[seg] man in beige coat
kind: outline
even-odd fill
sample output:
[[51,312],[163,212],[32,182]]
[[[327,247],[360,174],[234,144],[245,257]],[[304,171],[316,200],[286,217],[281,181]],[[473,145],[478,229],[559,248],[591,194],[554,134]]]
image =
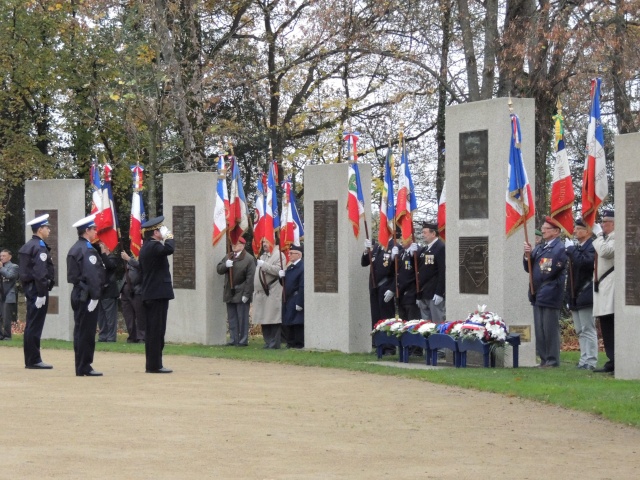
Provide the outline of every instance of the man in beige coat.
[[278,245],[273,246],[273,251],[269,253],[269,243],[263,240],[262,247],[262,254],[257,261],[257,266],[254,277],[253,323],[261,325],[264,340],[265,344],[263,348],[268,349],[279,349],[281,342],[282,304],[282,286],[280,282],[280,274],[286,264],[286,256],[280,252]]
[[598,232],[593,244],[596,254],[596,269],[594,273],[593,316],[600,319],[601,332],[605,350],[608,360],[603,367],[593,371],[601,373],[613,373],[615,365],[614,342],[615,337],[614,322],[614,256],[615,250],[614,211],[607,210],[602,212],[602,232]]

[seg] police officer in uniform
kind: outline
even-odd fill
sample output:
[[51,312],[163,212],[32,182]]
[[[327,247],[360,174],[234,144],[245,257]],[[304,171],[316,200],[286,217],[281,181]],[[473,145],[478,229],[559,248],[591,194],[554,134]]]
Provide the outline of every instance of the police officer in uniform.
[[159,216],[142,224],[142,229],[144,236],[144,242],[139,255],[139,262],[142,274],[142,287],[141,292],[146,321],[146,337],[145,341],[146,373],[171,373],[172,370],[163,366],[162,358],[169,300],[173,299],[174,295],[169,267],[168,256],[173,254],[175,245],[171,231],[163,224],[165,216]]
[[52,365],[43,362],[40,353],[40,340],[48,308],[49,293],[54,285],[54,268],[50,253],[50,248],[45,242],[50,233],[49,214],[45,214],[34,219],[26,224],[32,228],[33,236],[19,251],[19,264],[20,278],[26,298],[26,324],[24,334],[24,345],[25,369],[52,369]]
[[106,280],[106,271],[99,252],[92,245],[97,236],[95,221],[95,215],[91,215],[74,223],[73,227],[77,229],[79,238],[69,251],[67,257],[67,282],[73,284],[71,295],[71,305],[74,312],[74,344],[76,376],[87,376],[94,377],[104,375],[92,369],[95,346],[95,337],[98,318],[98,304],[103,292]]
[[[395,287],[395,275],[394,262],[392,261],[390,248],[386,249],[380,244],[373,246],[370,239],[366,239],[364,244],[366,249],[361,258],[361,266],[370,268],[369,281],[370,304],[372,328],[379,320],[393,318],[395,315],[395,305],[393,300]],[[388,246],[391,247],[392,243],[391,241]]]

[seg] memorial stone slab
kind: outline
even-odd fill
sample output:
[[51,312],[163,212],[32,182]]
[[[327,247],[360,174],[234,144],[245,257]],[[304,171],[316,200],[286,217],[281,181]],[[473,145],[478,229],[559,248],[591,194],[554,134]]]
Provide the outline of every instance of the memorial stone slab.
[[615,322],[615,375],[616,379],[635,380],[640,379],[640,327],[640,211],[638,199],[640,195],[640,172],[637,167],[640,144],[640,132],[616,136],[615,148],[615,268],[613,273],[615,280],[615,302],[614,306]]
[[213,215],[216,198],[215,194],[218,177],[216,173],[192,173],[166,174],[163,177],[163,212],[165,223],[174,234],[175,244],[175,251],[170,260],[175,298],[169,302],[166,336],[166,341],[182,343],[193,343],[209,345],[222,345],[226,343],[227,321],[226,306],[222,300],[224,277],[217,274],[215,268],[220,259],[225,255],[226,245],[223,238],[214,248],[212,244],[213,224]]
[[[364,247],[365,231],[362,221],[359,238],[355,238],[347,213],[348,179],[348,164],[311,165],[304,168],[304,211],[305,229],[304,252],[305,276],[305,347],[311,349],[336,350],[348,353],[371,352],[371,325],[368,286],[369,269],[361,267],[360,262]],[[359,164],[362,187],[365,198],[365,214],[370,226],[370,207],[371,167],[367,164]]]
[[[479,305],[486,304],[487,308],[503,317],[511,330],[521,334],[520,366],[530,366],[536,363],[532,308],[527,298],[528,276],[522,266],[524,234],[522,228],[507,239],[505,232],[505,202],[510,144],[510,124],[509,111],[506,97],[448,107],[446,111],[446,138],[447,220],[446,252],[447,272],[446,284],[447,320],[463,319]],[[534,179],[535,145],[535,107],[533,99],[513,99],[514,112],[520,116],[523,158],[529,178]],[[535,225],[532,219],[528,224],[529,237],[533,243]],[[506,349],[505,366],[511,366],[510,349]]]
[[[77,240],[77,230],[71,226],[78,220],[86,216],[88,212],[85,208],[85,181],[78,179],[66,180],[41,180],[25,182],[25,223],[37,216],[47,213],[50,215],[51,232],[47,242],[51,249],[51,255],[55,270],[55,285],[50,293],[48,310],[42,335],[42,339],[59,339],[69,341],[73,340],[73,330],[74,326],[73,313],[70,303],[70,295],[72,287],[66,280],[66,256],[70,248]],[[31,239],[32,235],[31,227],[25,225],[25,241]]]

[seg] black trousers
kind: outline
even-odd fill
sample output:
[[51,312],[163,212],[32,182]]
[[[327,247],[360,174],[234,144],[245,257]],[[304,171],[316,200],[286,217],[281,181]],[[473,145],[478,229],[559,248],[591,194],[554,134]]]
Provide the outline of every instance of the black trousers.
[[25,361],[25,366],[30,366],[42,362],[40,351],[40,341],[48,308],[49,296],[47,293],[45,304],[40,308],[36,308],[35,303],[37,296],[37,292],[32,282],[25,286],[26,306],[26,321],[23,345]]
[[126,342],[137,342],[145,340],[146,323],[144,310],[141,296],[134,294],[130,297],[123,291],[120,298],[123,315],[129,336]]
[[421,318],[421,313],[419,308],[416,303],[411,304],[398,304],[398,310],[399,318],[403,320],[413,320]]
[[288,348],[304,348],[304,324],[286,325],[282,324],[282,332]]
[[83,375],[93,370],[92,365],[95,349],[95,339],[98,320],[98,306],[91,312],[88,311],[89,298],[83,302],[80,298],[82,291],[80,287],[74,286],[71,295],[71,303],[74,314],[74,329],[73,333],[75,360],[75,367],[76,375]]
[[162,353],[165,344],[164,339],[166,331],[166,325],[169,299],[156,299],[154,300],[147,300],[143,301],[147,325],[146,326],[145,352],[146,358],[146,370],[151,371],[163,368]]
[[391,282],[379,287],[369,289],[370,293],[370,303],[372,327],[381,319],[395,318],[395,303],[393,299],[388,302],[384,302],[384,295],[387,290],[393,290],[395,287]]
[[614,369],[615,361],[614,341],[615,339],[614,314],[599,316],[602,336],[605,352],[608,360],[603,367]]

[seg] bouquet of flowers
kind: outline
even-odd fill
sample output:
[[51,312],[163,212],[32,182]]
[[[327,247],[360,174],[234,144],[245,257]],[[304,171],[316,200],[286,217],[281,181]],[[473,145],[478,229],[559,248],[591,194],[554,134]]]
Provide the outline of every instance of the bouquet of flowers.
[[479,305],[477,310],[469,314],[465,322],[461,328],[461,338],[472,340],[479,339],[494,346],[504,346],[508,332],[508,327],[501,317],[497,313],[486,311],[486,305]]
[[375,324],[373,329],[371,333],[372,335],[378,332],[385,332],[389,335],[401,335],[397,333],[400,328],[404,325],[404,321],[394,318],[389,319],[383,319],[379,321]]
[[435,323],[429,321],[423,320],[410,320],[412,321],[405,322],[401,329],[401,333],[408,332],[414,334],[419,334],[428,337],[432,333],[434,333],[437,326]]
[[449,335],[456,339],[460,337],[461,328],[465,321],[457,320],[459,321],[445,322],[437,326],[437,333]]

